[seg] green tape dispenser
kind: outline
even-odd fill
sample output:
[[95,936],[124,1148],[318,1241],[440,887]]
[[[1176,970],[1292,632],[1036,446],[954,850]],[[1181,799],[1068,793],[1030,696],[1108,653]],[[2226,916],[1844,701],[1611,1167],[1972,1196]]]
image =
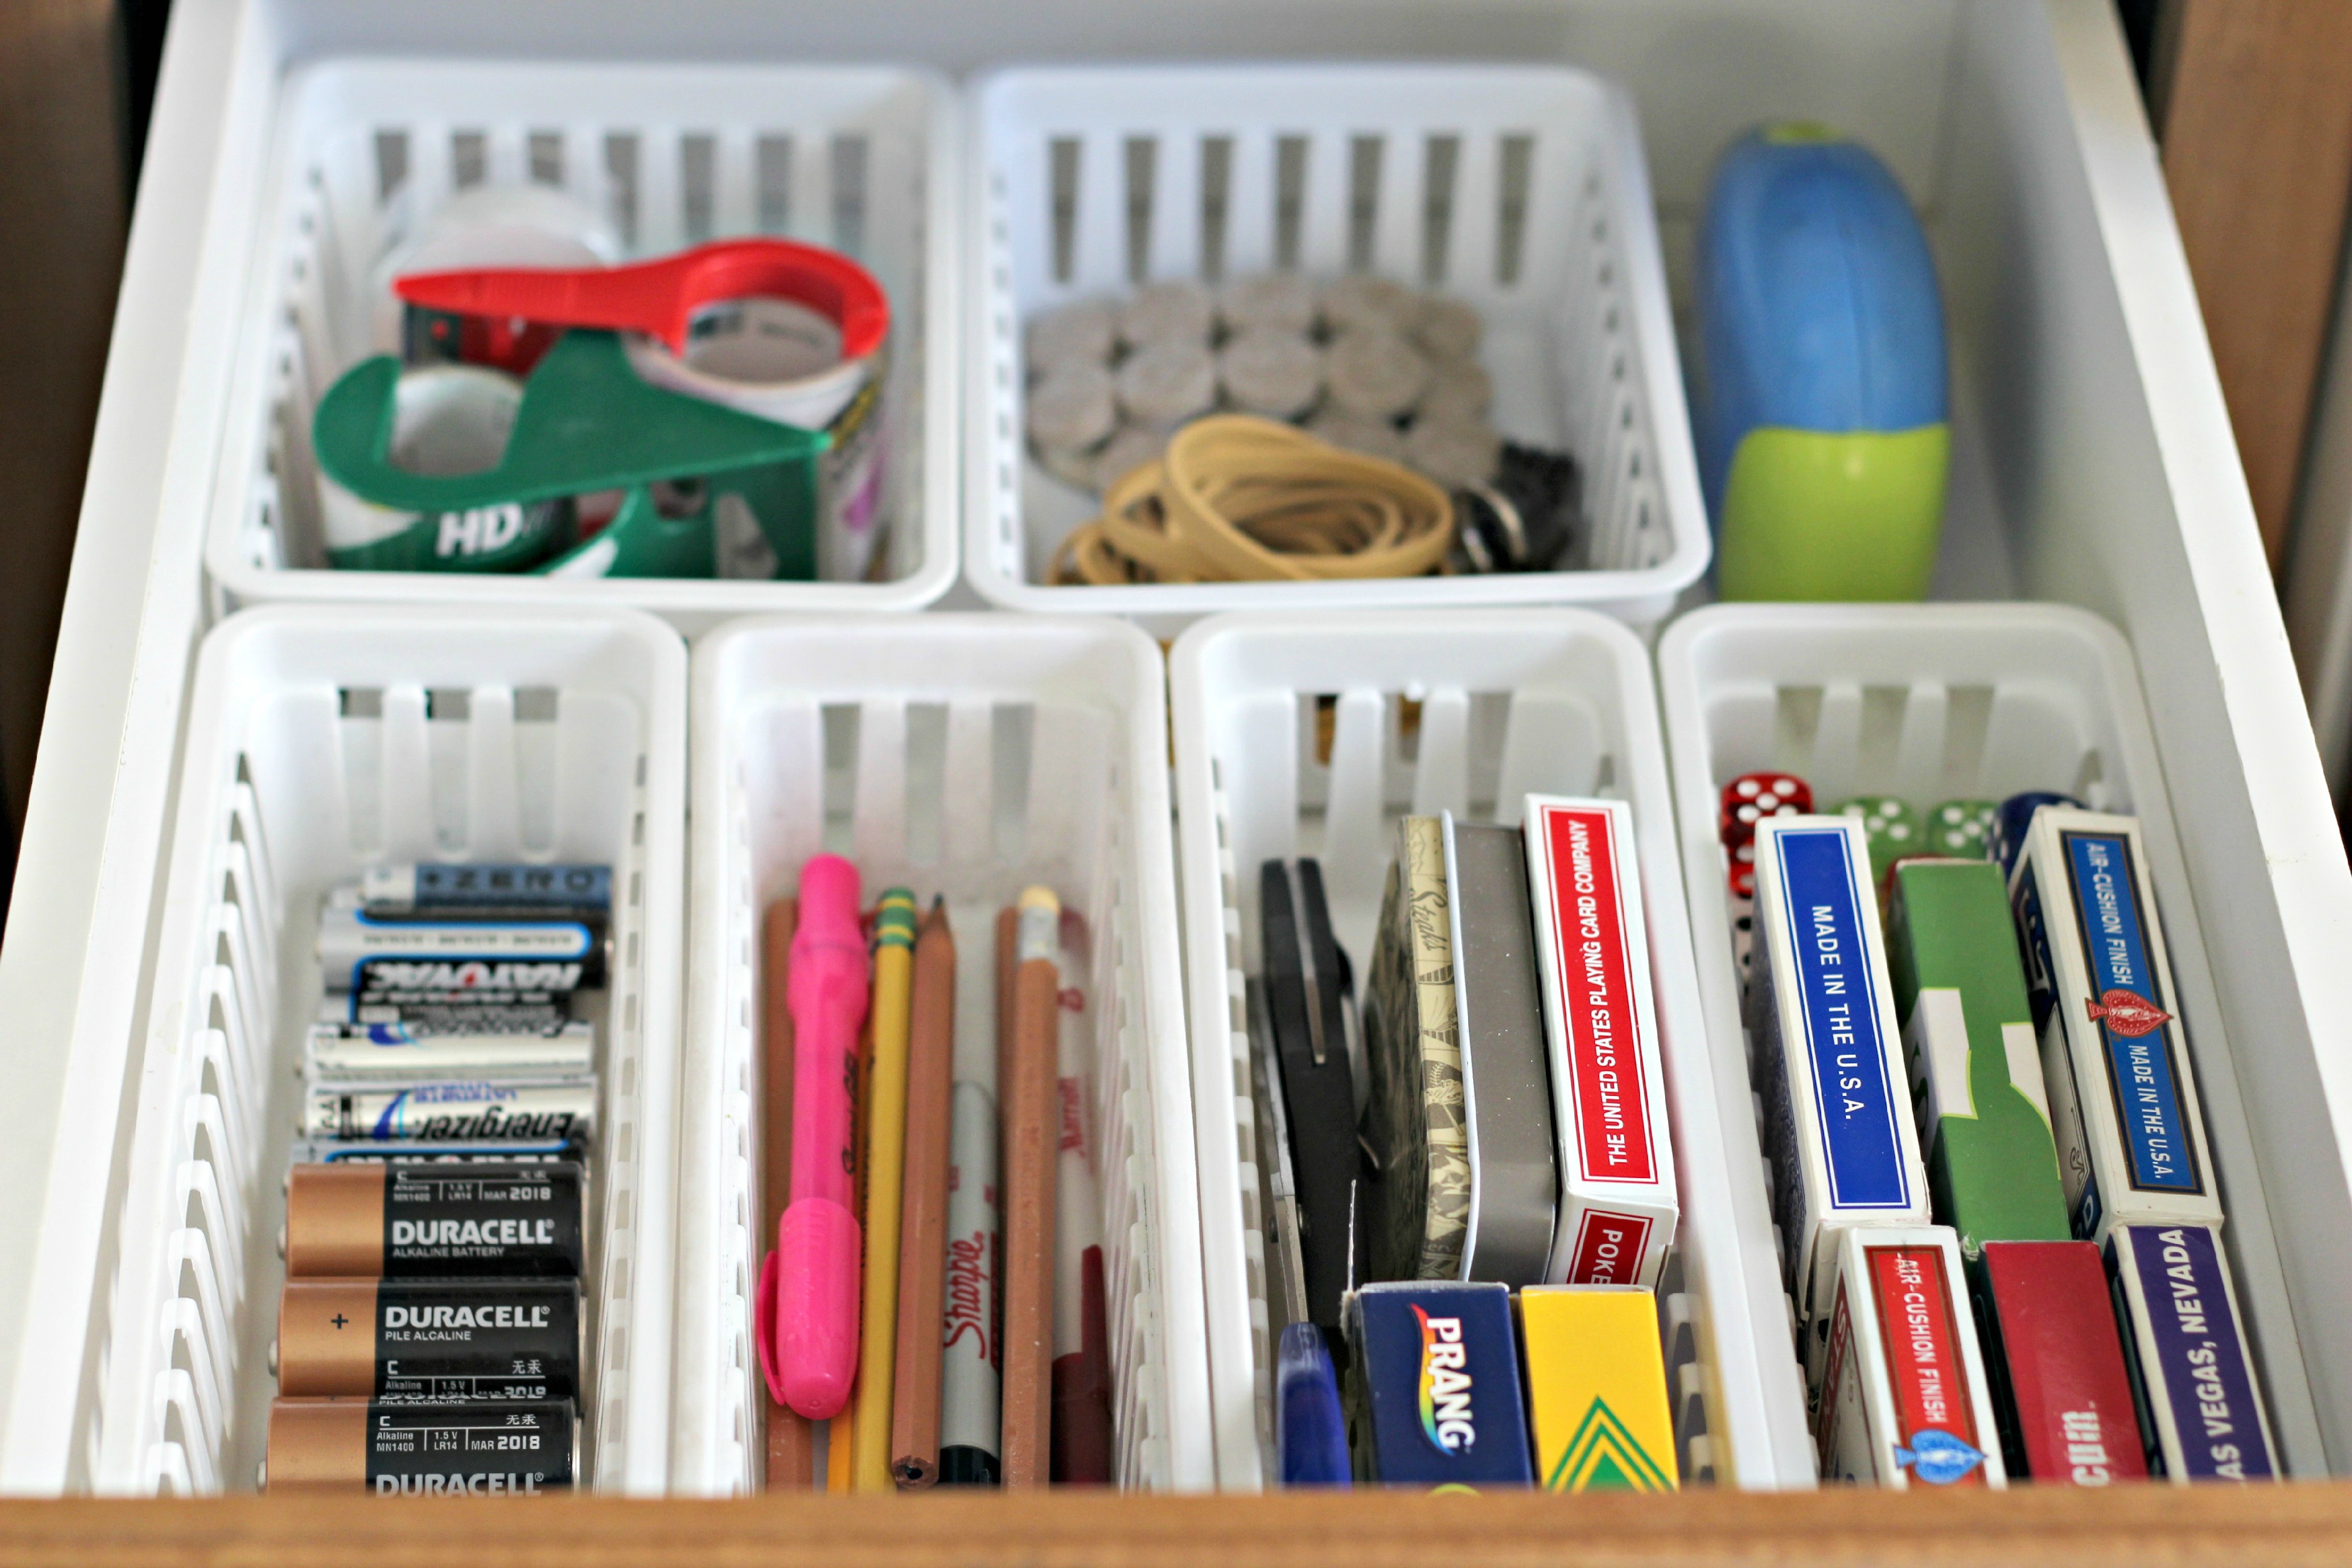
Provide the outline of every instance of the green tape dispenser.
[[[317,405],[312,446],[323,474],[329,562],[341,570],[534,573],[553,575],[813,579],[816,574],[817,460],[830,444],[827,434],[787,426],[646,384],[631,367],[618,336],[607,331],[569,331],[522,382],[477,366],[436,366],[406,371],[390,355],[368,358],[341,377]],[[623,491],[618,510],[604,528],[582,538],[579,497]]]

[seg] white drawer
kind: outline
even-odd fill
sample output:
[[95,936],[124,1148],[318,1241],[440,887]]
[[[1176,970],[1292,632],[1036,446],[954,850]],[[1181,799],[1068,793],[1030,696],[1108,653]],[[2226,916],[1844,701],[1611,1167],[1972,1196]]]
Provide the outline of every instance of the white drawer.
[[86,1483],[89,1410],[107,1343],[99,1312],[111,1236],[48,1218],[47,1194],[114,1189],[125,1179],[123,1100],[156,945],[163,835],[174,789],[192,652],[207,616],[202,541],[220,468],[241,302],[249,298],[272,121],[290,65],[353,54],[747,61],[898,60],[962,75],[991,65],[1120,52],[1138,58],[1390,58],[1568,60],[1623,81],[1641,109],[1670,279],[1681,276],[1709,160],[1728,137],[1762,118],[1832,120],[1883,151],[1925,213],[1944,272],[1953,335],[1958,481],[1940,595],[2070,601],[2110,619],[2134,644],[2225,1027],[2278,1242],[2285,1301],[2301,1333],[2308,1405],[2276,1388],[2293,1469],[2352,1468],[2352,1341],[2332,1331],[2352,1303],[2352,888],[2153,147],[2107,0],[1445,0],[1362,6],[1349,0],[1041,0],[989,7],[893,0],[848,10],[700,0],[587,0],[554,8],[497,0],[180,0],[126,269],[8,940],[0,955],[0,1256],[29,1261],[0,1274],[0,1488],[53,1492]]

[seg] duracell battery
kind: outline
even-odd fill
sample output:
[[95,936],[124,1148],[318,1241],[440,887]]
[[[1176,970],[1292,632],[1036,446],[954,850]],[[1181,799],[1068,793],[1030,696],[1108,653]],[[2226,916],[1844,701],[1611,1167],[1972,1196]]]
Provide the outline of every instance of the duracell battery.
[[373,1398],[386,1401],[539,1400],[577,1397],[582,1344],[581,1294],[577,1280],[396,1280],[297,1279],[287,1281],[282,1293],[275,1361],[279,1394],[288,1397]]
[[567,1488],[575,1480],[578,1424],[573,1404],[562,1400],[453,1404],[392,1404],[362,1400],[281,1398],[272,1402],[263,1484],[267,1492],[480,1495],[530,1494]]
[[299,1164],[289,1171],[284,1256],[290,1279],[578,1279],[583,1268],[583,1172],[577,1163],[550,1163],[481,1164]]

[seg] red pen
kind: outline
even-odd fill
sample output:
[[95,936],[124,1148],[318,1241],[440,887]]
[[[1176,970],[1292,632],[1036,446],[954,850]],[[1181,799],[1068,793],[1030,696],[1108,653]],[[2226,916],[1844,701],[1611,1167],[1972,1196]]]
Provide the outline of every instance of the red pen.
[[795,1037],[791,1200],[779,1224],[772,1281],[762,1279],[763,1294],[772,1293],[775,1391],[783,1403],[810,1420],[829,1419],[845,1408],[858,1365],[862,1235],[855,1209],[855,1099],[858,1035],[869,1001],[867,952],[859,924],[859,875],[848,860],[821,854],[803,868],[787,985]]

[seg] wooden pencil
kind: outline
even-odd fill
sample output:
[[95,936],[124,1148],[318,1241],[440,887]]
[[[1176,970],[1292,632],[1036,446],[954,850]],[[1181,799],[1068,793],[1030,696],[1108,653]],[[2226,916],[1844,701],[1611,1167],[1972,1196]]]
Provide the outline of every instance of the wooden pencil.
[[[870,1100],[875,1047],[873,1013],[870,1006],[860,1032],[858,1065],[852,1108],[854,1184],[854,1212],[861,1215],[866,1212],[867,1166],[866,1109]],[[856,1428],[857,1392],[855,1386],[838,1414],[828,1422],[826,1493],[850,1493],[854,1489],[855,1433]]]
[[1007,1204],[1003,1329],[1003,1483],[1007,1489],[1042,1489],[1049,1480],[1055,1268],[1055,1183],[1059,1140],[1057,1045],[1059,902],[1049,889],[1034,886],[1020,896],[1019,965],[1014,975],[1010,1088],[1005,1100]]
[[916,920],[913,894],[902,887],[884,892],[877,922],[873,1015],[874,1045],[866,1115],[868,1140],[862,1162],[865,1171],[863,1292],[855,1446],[855,1487],[860,1493],[893,1490],[891,1447],[900,1281],[901,1246]]
[[[797,926],[797,900],[786,897],[771,903],[764,916],[762,931],[763,1226],[761,1237],[772,1248],[789,1197],[793,1121],[793,1028],[786,984],[791,943]],[[810,1421],[763,1392],[766,1408],[764,1485],[770,1490],[806,1489],[813,1484],[814,1436]]]
[[937,899],[917,931],[905,1138],[905,1164],[898,1306],[891,1422],[892,1475],[901,1489],[930,1486],[938,1479],[950,1124],[953,1071],[956,952],[943,901]]

